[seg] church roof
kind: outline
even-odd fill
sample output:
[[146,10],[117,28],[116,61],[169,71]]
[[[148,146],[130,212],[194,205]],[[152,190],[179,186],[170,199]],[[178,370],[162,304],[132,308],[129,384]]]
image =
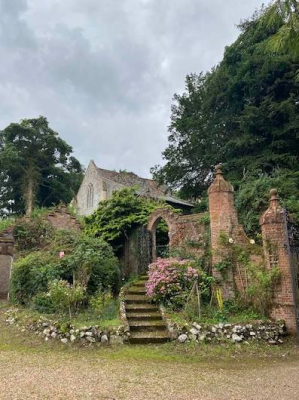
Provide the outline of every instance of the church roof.
[[177,198],[170,195],[170,189],[165,185],[160,185],[157,181],[140,177],[133,172],[121,171],[117,172],[96,167],[100,175],[103,179],[111,181],[119,184],[125,187],[138,186],[138,193],[147,196],[163,200],[167,202],[190,207],[194,207],[191,203]]

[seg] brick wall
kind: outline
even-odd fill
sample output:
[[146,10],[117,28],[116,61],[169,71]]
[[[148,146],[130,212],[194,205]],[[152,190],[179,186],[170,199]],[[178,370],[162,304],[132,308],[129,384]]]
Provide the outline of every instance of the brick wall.
[[152,259],[156,260],[156,226],[162,218],[167,223],[169,231],[169,249],[181,248],[199,256],[204,253],[205,241],[205,236],[207,229],[202,218],[203,214],[184,215],[182,216],[177,214],[166,208],[162,208],[156,210],[150,215],[147,228],[152,234]]
[[287,327],[290,331],[296,331],[296,326],[295,307],[293,293],[292,280],[290,266],[290,260],[286,245],[286,230],[284,212],[283,208],[279,205],[279,199],[277,195],[277,191],[273,189],[270,193],[271,195],[269,208],[267,210],[262,216],[260,220],[260,227],[261,225],[264,253],[267,269],[278,267],[281,272],[281,279],[274,289],[273,294],[273,305],[271,315],[275,320],[285,320]]
[[61,207],[59,208],[53,212],[49,213],[46,218],[56,229],[75,230],[81,230],[81,226],[78,220],[69,213],[65,207]]

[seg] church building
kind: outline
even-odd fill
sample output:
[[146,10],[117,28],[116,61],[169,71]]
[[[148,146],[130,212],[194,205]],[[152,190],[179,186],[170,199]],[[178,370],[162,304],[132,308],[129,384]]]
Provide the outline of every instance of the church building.
[[86,171],[83,181],[73,203],[77,210],[78,215],[83,216],[87,216],[93,213],[97,208],[99,203],[104,200],[111,198],[113,192],[121,189],[125,187],[130,187],[134,186],[138,187],[138,194],[156,199],[163,200],[174,207],[178,207],[188,214],[193,206],[193,205],[187,202],[172,196],[168,187],[164,185],[160,185],[154,180],[142,178],[131,172],[122,171],[118,172],[104,169],[97,167],[93,160],[91,160]]

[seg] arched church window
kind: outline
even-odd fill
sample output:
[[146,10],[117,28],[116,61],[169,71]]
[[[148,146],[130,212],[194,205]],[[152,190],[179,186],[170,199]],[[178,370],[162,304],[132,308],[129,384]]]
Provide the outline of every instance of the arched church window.
[[87,206],[88,208],[93,207],[94,203],[94,189],[93,184],[90,183],[88,186],[87,193]]
[[105,201],[107,198],[107,192],[108,190],[107,183],[108,182],[104,181],[102,182],[103,198]]

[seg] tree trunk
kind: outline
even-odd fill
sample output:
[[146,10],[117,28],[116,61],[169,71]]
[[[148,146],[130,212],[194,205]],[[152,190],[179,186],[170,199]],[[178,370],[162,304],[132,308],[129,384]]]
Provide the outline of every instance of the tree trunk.
[[33,208],[34,188],[33,190],[34,185],[33,183],[33,179],[29,179],[28,184],[26,191],[26,215],[29,216],[32,214]]
[[36,180],[37,176],[34,168],[32,167],[26,171],[25,180],[24,194],[26,215],[29,216],[31,215],[34,207],[35,194],[36,184]]

